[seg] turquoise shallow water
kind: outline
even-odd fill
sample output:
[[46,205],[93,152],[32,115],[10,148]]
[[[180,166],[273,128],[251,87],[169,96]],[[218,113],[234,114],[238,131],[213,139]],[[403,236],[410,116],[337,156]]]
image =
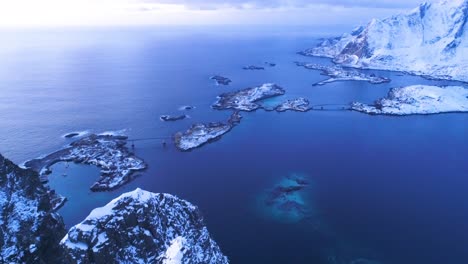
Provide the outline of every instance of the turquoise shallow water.
[[[219,141],[189,153],[179,153],[173,146],[163,149],[159,140],[137,142],[135,152],[150,165],[143,175],[124,187],[108,193],[91,193],[88,188],[98,175],[97,169],[78,165],[55,164],[50,183],[57,191],[69,197],[69,201],[60,211],[68,226],[78,223],[94,208],[103,205],[120,194],[138,187],[151,191],[175,194],[199,206],[205,217],[210,232],[233,263],[348,263],[357,258],[373,259],[383,263],[468,263],[465,246],[468,242],[468,179],[468,114],[398,117],[369,116],[347,111],[314,111],[306,113],[281,113],[259,111],[245,114],[242,123]],[[391,84],[374,85],[363,82],[339,82],[317,87],[311,85],[325,79],[319,72],[299,68],[292,62],[303,61],[330,64],[328,59],[301,57],[296,52],[311,46],[323,34],[302,28],[283,30],[235,30],[176,28],[148,28],[104,29],[4,32],[5,41],[0,46],[0,152],[18,163],[57,150],[72,141],[60,136],[71,131],[90,130],[96,132],[124,129],[130,138],[167,137],[197,122],[224,121],[231,113],[214,111],[210,107],[218,94],[270,82],[278,83],[288,91],[282,100],[304,95],[313,104],[341,104],[356,100],[368,102],[385,95],[391,87],[415,84],[450,84],[391,72],[367,71],[392,78]],[[314,187],[306,190],[318,221],[286,222],[267,217],[257,206],[258,197],[289,175],[297,172],[307,175]],[[179,113],[178,107],[187,104],[197,106],[189,114],[192,118],[173,123],[159,122],[159,115]],[[278,66],[262,71],[243,71],[242,66],[266,62],[275,62]],[[209,76],[220,73],[234,80],[230,86],[216,86]]]

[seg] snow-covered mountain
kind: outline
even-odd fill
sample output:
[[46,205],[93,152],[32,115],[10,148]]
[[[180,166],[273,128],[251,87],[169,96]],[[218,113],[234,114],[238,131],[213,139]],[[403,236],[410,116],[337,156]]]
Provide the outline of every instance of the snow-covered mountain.
[[193,204],[168,194],[157,194],[144,191],[140,189],[122,195],[103,207],[95,209],[84,221],[70,229],[67,235],[62,218],[54,211],[62,201],[61,197],[42,183],[38,173],[29,169],[23,169],[0,155],[0,263],[36,263],[40,264],[57,263],[67,264],[78,263],[118,263],[199,264],[228,264],[228,259],[222,253],[215,241],[211,239],[200,212]]
[[41,183],[38,173],[31,170],[22,169],[7,159],[0,155],[0,263],[61,263],[61,250],[59,246],[60,239],[65,235],[65,227],[61,217],[53,212],[55,207],[54,202],[56,195]]
[[424,3],[410,12],[397,15],[382,20],[374,19],[365,27],[359,27],[350,34],[345,34],[341,37],[325,40],[316,47],[302,52],[306,55],[330,57],[337,63],[352,67],[404,71],[420,75],[427,75],[435,78],[459,80],[468,82],[468,36],[468,0],[447,0],[437,3]]
[[72,263],[152,263],[171,264],[188,263],[219,264],[228,263],[227,258],[222,253],[215,241],[211,239],[199,210],[190,203],[168,194],[156,194],[139,189],[125,194],[113,200],[105,206],[94,210],[83,222],[71,228],[61,242]]

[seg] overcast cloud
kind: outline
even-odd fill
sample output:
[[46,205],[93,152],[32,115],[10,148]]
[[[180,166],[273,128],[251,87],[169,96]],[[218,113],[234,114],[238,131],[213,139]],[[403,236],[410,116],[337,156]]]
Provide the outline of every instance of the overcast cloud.
[[260,9],[265,8],[294,7],[305,7],[320,4],[345,7],[355,7],[378,8],[395,8],[400,9],[416,7],[423,0],[249,0],[225,0],[221,1],[217,0],[142,0],[145,2],[152,3],[182,4],[188,7],[197,9],[233,7],[236,8],[256,8]]

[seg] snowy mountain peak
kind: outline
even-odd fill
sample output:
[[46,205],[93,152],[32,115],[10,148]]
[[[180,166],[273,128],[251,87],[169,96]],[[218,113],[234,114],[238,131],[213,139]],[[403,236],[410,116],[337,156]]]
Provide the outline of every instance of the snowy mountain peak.
[[468,81],[468,73],[464,70],[468,65],[468,57],[464,56],[468,53],[468,0],[453,0],[436,3],[424,3],[409,12],[396,15],[382,20],[376,19],[371,20],[364,29],[355,30],[350,34],[345,34],[341,37],[325,40],[316,47],[303,52],[306,55],[331,57],[337,63],[352,67],[404,71],[424,75],[428,75],[438,78]]
[[94,209],[84,221],[70,229],[67,235],[62,239],[61,244],[65,250],[71,262],[79,261],[84,263],[91,262],[103,263],[107,260],[112,259],[117,263],[221,263],[228,263],[227,259],[222,253],[215,241],[211,239],[200,212],[195,206],[172,195],[151,193],[140,189],[123,194],[102,207]]

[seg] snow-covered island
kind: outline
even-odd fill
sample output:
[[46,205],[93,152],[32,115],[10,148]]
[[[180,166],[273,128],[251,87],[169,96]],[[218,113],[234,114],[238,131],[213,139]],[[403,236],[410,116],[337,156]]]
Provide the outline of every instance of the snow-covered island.
[[389,78],[373,75],[375,74],[367,74],[357,71],[358,70],[345,69],[342,67],[336,65],[332,66],[328,66],[311,63],[300,62],[296,62],[296,65],[308,69],[321,71],[321,74],[330,77],[330,78],[320,82],[314,84],[314,86],[319,86],[324,85],[328,83],[339,81],[366,81],[370,83],[375,84],[387,83],[391,81]]
[[265,99],[286,94],[285,93],[285,90],[276,84],[268,83],[257,87],[249,88],[234,92],[225,93],[218,96],[217,101],[212,105],[212,109],[221,110],[233,109],[243,111],[253,111],[258,109],[262,107],[258,102]]
[[373,104],[365,104],[356,102],[352,104],[351,109],[357,111],[375,115],[397,115],[434,114],[456,112],[468,112],[468,89],[458,86],[449,86],[445,87],[433,86],[417,85],[391,89],[386,97],[378,100]]
[[216,83],[216,85],[229,85],[232,81],[232,80],[226,77],[225,77],[218,75],[214,75],[216,76],[212,76],[210,79],[214,80]]
[[61,243],[71,263],[108,263],[110,259],[112,263],[155,263],[168,264],[172,263],[217,264],[228,264],[228,259],[223,254],[217,244],[211,237],[205,225],[201,214],[197,207],[188,202],[168,194],[158,194],[136,189],[135,191],[123,194],[103,207],[94,209],[84,221],[71,228],[67,235],[62,239]]
[[236,112],[234,112],[226,123],[221,122],[203,123],[198,123],[191,126],[187,131],[183,132],[176,133],[174,136],[174,142],[177,148],[182,151],[188,151],[202,146],[210,142],[217,140],[232,129],[235,126],[240,123],[242,117],[237,110]]
[[313,48],[306,50],[302,54],[312,56],[319,56],[332,58],[337,63],[352,67],[410,72],[419,75],[428,76],[432,78],[458,80],[468,82],[468,60],[466,54],[468,54],[468,28],[466,24],[468,17],[468,0],[447,0],[436,3],[424,3],[409,12],[396,15],[382,20],[374,19],[365,26],[357,28],[350,34],[345,34],[337,38],[326,39]]
[[310,107],[310,102],[306,98],[300,97],[299,98],[288,100],[275,107],[273,110],[275,110],[278,112],[284,112],[289,110],[292,111],[302,112],[306,112],[312,109],[312,107]]
[[184,114],[182,115],[174,115],[176,116],[170,115],[162,115],[160,116],[160,120],[164,122],[173,121],[177,121],[185,119],[189,116],[186,115]]
[[58,205],[62,199],[53,191],[43,185],[37,172],[27,169],[23,169],[19,167],[12,162],[0,155],[0,263],[64,263],[60,261],[61,254],[59,243],[60,239],[65,235],[65,227],[62,219],[55,211]]
[[132,180],[135,172],[146,169],[146,165],[144,161],[140,159],[130,152],[126,146],[127,140],[127,136],[107,135],[97,135],[93,134],[73,142],[67,147],[44,157],[25,162],[25,166],[39,172],[42,176],[50,173],[50,167],[54,164],[61,161],[72,162],[94,165],[101,169],[101,177],[89,188],[93,191],[108,191],[119,187]]

